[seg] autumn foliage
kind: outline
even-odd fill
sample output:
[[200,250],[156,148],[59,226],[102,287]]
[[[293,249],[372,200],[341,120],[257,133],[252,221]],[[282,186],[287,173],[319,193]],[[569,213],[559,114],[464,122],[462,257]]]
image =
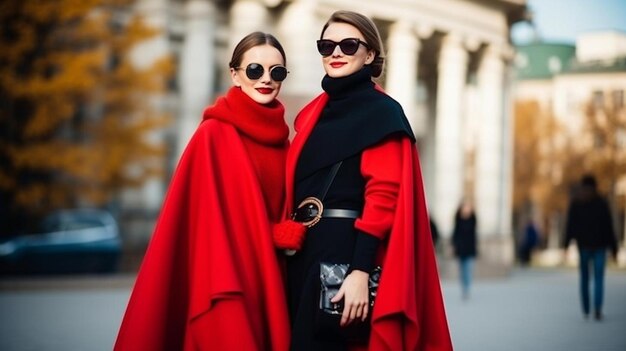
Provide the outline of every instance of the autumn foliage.
[[163,92],[172,69],[170,60],[165,57],[150,67],[140,69],[134,66],[130,54],[135,45],[150,38],[157,33],[132,14],[130,0],[57,0],[51,1],[21,0],[0,2],[0,122],[0,216],[4,230],[18,230],[18,220],[44,214],[53,209],[83,205],[98,206],[107,204],[124,188],[142,185],[148,178],[161,175],[164,167],[164,146],[154,135],[168,123],[168,117],[154,108],[154,97]]
[[[612,206],[614,219],[618,219],[623,211],[624,200],[618,189],[619,181],[625,181],[626,169],[626,112],[622,106],[615,106],[608,101],[594,102],[590,96],[590,102],[585,105],[578,116],[581,120],[575,122],[570,118],[558,118],[551,113],[548,108],[540,106],[537,101],[518,101],[515,105],[514,174],[514,211],[523,217],[528,215],[531,210],[540,215],[543,223],[564,216],[574,188],[584,174],[593,174],[597,178],[600,191],[608,196]],[[579,123],[580,129],[572,128],[571,123]]]
[[595,99],[590,101],[585,108],[585,137],[593,151],[588,154],[585,160],[585,167],[594,170],[594,174],[602,175],[599,186],[608,192],[614,203],[624,204],[619,198],[618,183],[626,181],[626,159],[626,110],[623,105],[623,101],[618,105],[615,100],[608,99],[603,96],[601,100]]

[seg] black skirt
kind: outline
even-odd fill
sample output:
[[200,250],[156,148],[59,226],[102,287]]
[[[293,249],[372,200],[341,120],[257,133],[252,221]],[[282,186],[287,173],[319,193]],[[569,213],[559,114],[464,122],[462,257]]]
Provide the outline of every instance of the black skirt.
[[318,314],[320,290],[319,262],[342,263],[351,263],[357,231],[354,227],[354,219],[332,218],[322,219],[322,220],[313,227],[308,229],[302,250],[287,259],[287,291],[292,330],[291,350],[303,351],[308,350],[347,350],[347,341],[341,335],[324,333],[317,330],[315,321]]

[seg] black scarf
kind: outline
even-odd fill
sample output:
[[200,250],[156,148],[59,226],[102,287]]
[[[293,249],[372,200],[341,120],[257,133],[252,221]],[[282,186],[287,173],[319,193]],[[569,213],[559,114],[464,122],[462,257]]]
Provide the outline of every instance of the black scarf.
[[406,135],[415,141],[410,125],[399,103],[381,91],[376,90],[371,78],[371,70],[368,66],[346,77],[332,78],[327,75],[322,79],[322,87],[329,96],[329,101],[321,112],[321,116],[304,146],[300,155],[295,176],[296,180],[301,180],[321,169],[360,153],[365,149],[378,143],[390,135],[398,133]]

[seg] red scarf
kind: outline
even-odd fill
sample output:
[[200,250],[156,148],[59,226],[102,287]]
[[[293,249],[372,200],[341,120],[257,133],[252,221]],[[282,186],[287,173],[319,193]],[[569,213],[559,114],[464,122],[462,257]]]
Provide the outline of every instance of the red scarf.
[[276,99],[268,104],[259,104],[246,94],[238,87],[232,87],[226,95],[217,99],[214,105],[207,107],[203,114],[203,120],[214,119],[233,125],[238,131],[247,150],[260,182],[266,204],[272,221],[277,221],[280,217],[284,197],[285,161],[288,142],[289,129],[284,119],[284,106]]
[[287,139],[289,131],[284,119],[284,106],[276,99],[268,104],[259,104],[246,94],[238,87],[232,87],[225,96],[221,97],[216,100],[215,104],[206,108],[203,114],[203,120],[214,118],[232,125],[242,134],[260,144],[271,146],[278,146],[282,147]]

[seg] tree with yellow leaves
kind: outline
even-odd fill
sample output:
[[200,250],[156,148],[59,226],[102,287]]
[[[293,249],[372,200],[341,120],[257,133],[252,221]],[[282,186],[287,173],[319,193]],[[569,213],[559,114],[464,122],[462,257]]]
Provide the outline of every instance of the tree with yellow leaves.
[[514,211],[520,219],[528,217],[530,209],[537,210],[545,224],[556,219],[556,227],[561,226],[574,188],[584,174],[591,173],[597,178],[600,191],[607,193],[618,233],[623,233],[623,223],[619,223],[620,214],[624,212],[625,195],[618,192],[618,183],[626,181],[626,110],[623,105],[608,100],[603,98],[591,98],[584,111],[581,129],[574,133],[560,123],[554,116],[535,101],[518,101],[515,106],[514,197]]
[[[581,154],[572,150],[566,129],[553,114],[543,107],[536,101],[517,101],[514,108],[515,117],[514,152],[514,173],[513,209],[516,216],[521,222],[516,224],[521,228],[531,216],[538,216],[545,231],[554,224],[559,225],[558,221],[566,211],[570,193],[570,187],[582,170]],[[558,222],[552,224],[553,219]]]
[[163,174],[165,146],[150,137],[168,122],[167,116],[155,110],[151,101],[158,92],[163,92],[172,69],[170,59],[163,58],[147,69],[138,69],[132,63],[130,53],[134,46],[158,33],[131,15],[131,2],[127,0],[47,0],[0,1],[0,122],[0,234],[23,230],[23,224],[54,209],[83,205],[104,206],[124,188],[140,185],[148,179]]
[[622,236],[624,223],[619,223],[620,214],[624,213],[625,200],[624,193],[618,190],[618,184],[626,181],[626,109],[623,104],[623,97],[618,96],[624,92],[615,91],[612,99],[607,98],[603,94],[590,99],[586,106],[583,138],[587,140],[590,149],[585,153],[584,162],[585,169],[596,176],[600,190],[607,193],[613,214],[614,226],[618,231],[618,238]]

